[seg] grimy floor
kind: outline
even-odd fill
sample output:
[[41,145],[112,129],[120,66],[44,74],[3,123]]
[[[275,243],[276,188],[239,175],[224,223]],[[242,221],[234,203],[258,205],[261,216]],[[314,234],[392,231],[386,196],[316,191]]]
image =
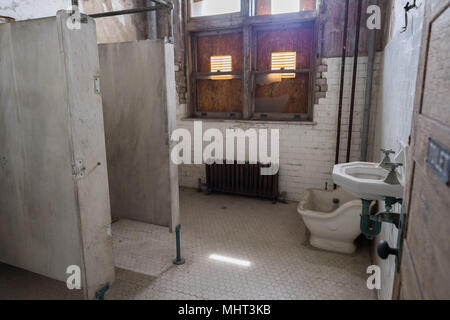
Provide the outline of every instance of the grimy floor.
[[[270,201],[223,195],[206,195],[190,189],[182,189],[180,193],[182,222],[182,256],[187,260],[183,266],[172,265],[175,254],[175,236],[165,228],[127,220],[120,220],[113,224],[113,232],[116,266],[116,281],[106,295],[107,299],[376,299],[376,293],[367,289],[366,284],[367,277],[366,270],[371,263],[367,242],[360,241],[357,253],[351,256],[326,252],[312,248],[307,241],[307,232],[301,218],[296,211],[296,203],[272,205]],[[10,298],[71,299],[80,297],[69,293],[61,283],[12,267],[0,265],[0,299]],[[209,257],[214,254],[227,258],[237,259],[238,264],[214,260]]]

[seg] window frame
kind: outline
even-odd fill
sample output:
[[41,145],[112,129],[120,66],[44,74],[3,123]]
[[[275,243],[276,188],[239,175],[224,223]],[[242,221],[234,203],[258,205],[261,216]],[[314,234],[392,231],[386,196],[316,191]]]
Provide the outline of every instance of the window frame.
[[242,33],[242,29],[236,28],[231,29],[212,31],[204,31],[196,32],[191,35],[191,46],[193,49],[191,79],[191,96],[194,106],[193,113],[195,117],[202,118],[206,117],[210,118],[227,119],[243,119],[243,112],[203,112],[198,110],[197,89],[197,80],[206,79],[211,79],[212,76],[227,75],[231,75],[233,79],[241,79],[243,83],[244,70],[240,71],[222,72],[198,72],[197,61],[197,38],[203,36],[208,36],[221,35],[235,33]]
[[[252,36],[252,68],[251,72],[252,76],[252,115],[251,119],[256,120],[287,120],[308,121],[312,121],[312,110],[314,98],[315,69],[316,63],[315,64],[316,48],[316,20],[314,21],[306,21],[298,23],[273,24],[256,27],[252,31],[269,30],[274,30],[290,28],[299,28],[312,23],[312,28],[313,36],[311,40],[311,49],[309,62],[310,62],[309,68],[291,70],[277,71],[268,70],[264,71],[260,70],[256,70],[257,62],[257,43],[256,36]],[[274,73],[283,73],[308,74],[308,104],[306,113],[266,113],[256,112],[256,100],[255,96],[256,86],[256,75],[272,74]]]
[[[187,99],[188,107],[188,117],[204,119],[244,120],[267,121],[304,121],[309,122],[313,121],[314,86],[316,75],[316,58],[318,43],[318,11],[304,11],[266,16],[249,16],[250,6],[254,0],[241,0],[241,12],[228,14],[198,17],[190,18],[190,0],[185,11],[185,22],[187,78],[188,95]],[[216,35],[241,32],[243,36],[243,71],[231,71],[232,76],[242,79],[242,113],[230,112],[198,112],[196,80],[214,75],[211,73],[197,73],[197,37],[207,35]],[[257,30],[301,27],[312,23],[313,33],[310,57],[310,65],[308,69],[277,71],[256,71],[256,51],[257,47],[256,34]],[[255,76],[264,73],[309,73],[307,113],[292,114],[280,113],[255,113],[255,91],[256,85]],[[213,73],[217,75],[228,75],[231,73]]]
[[203,16],[192,17],[192,11],[191,0],[187,0],[186,3],[187,3],[186,8],[187,6],[187,17],[186,21],[197,20],[199,20],[207,18],[222,19],[237,18],[243,15],[243,3],[245,0],[243,1],[241,0],[241,10],[237,12],[228,13],[222,14]]

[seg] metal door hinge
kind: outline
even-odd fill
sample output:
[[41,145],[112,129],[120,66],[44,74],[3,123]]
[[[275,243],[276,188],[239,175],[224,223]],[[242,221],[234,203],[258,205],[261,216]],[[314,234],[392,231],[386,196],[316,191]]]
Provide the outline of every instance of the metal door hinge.
[[94,76],[94,90],[95,94],[99,94],[101,93],[100,88],[100,77],[98,76]]
[[84,160],[80,159],[76,160],[75,159],[75,163],[72,168],[72,172],[75,179],[81,179],[85,177],[86,175],[86,169]]

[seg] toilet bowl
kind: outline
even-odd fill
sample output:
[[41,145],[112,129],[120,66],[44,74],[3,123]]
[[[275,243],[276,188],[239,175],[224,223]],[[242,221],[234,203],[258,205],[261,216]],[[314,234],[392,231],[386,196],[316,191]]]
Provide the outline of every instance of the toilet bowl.
[[361,233],[360,228],[360,216],[362,212],[362,203],[360,199],[353,196],[340,189],[333,191],[329,191],[310,189],[305,191],[298,206],[298,211],[302,217],[304,222],[310,233],[310,244],[315,247],[325,250],[342,253],[351,254],[355,252],[356,248],[354,241]]

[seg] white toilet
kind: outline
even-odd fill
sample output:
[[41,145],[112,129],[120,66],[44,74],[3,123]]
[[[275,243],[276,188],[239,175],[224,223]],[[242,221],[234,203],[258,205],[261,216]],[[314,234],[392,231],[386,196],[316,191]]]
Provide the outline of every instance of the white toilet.
[[360,228],[360,216],[362,212],[362,201],[340,189],[333,191],[310,189],[305,191],[298,206],[298,211],[302,217],[304,222],[310,233],[310,244],[315,247],[326,250],[342,253],[351,254],[355,252],[356,248],[354,241],[361,233]]

